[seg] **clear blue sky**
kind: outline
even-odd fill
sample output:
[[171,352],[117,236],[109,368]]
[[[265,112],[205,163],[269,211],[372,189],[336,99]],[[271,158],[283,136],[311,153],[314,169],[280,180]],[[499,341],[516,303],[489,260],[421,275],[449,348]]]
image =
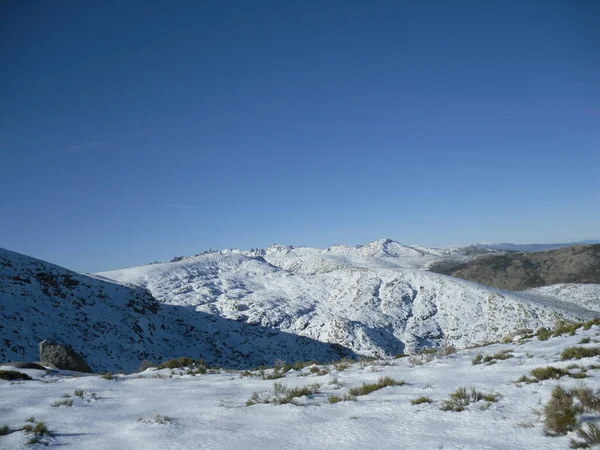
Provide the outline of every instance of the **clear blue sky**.
[[83,271],[107,270],[196,253],[207,248],[262,247],[275,243],[317,246],[366,243],[385,236],[407,244],[450,245],[481,241],[556,242],[600,238],[600,2],[596,0],[398,1],[98,1],[6,1],[0,2],[0,246]]

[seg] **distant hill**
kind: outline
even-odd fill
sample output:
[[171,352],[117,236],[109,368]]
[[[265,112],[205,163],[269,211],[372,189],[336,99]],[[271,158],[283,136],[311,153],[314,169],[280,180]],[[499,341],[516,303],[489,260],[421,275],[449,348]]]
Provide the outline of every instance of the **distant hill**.
[[497,250],[516,252],[535,252],[551,250],[578,245],[585,245],[600,244],[600,240],[587,240],[583,241],[567,243],[532,244],[523,244],[501,243],[480,243],[474,245],[480,249]]
[[451,261],[441,261],[430,266],[431,271],[461,278],[501,289],[520,290],[551,285],[561,283],[600,283],[600,244],[573,246],[554,250],[530,253],[525,252],[496,255],[485,255],[463,263],[455,263]]

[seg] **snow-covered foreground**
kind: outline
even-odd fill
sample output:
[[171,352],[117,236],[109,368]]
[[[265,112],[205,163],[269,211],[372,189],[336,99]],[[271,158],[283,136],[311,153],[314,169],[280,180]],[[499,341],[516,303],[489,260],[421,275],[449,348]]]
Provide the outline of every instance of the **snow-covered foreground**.
[[[543,417],[535,412],[542,411],[555,385],[574,387],[582,382],[594,389],[600,387],[600,372],[589,365],[598,364],[597,357],[561,362],[559,353],[568,346],[598,347],[600,327],[594,326],[589,330],[580,329],[575,336],[554,337],[545,342],[532,338],[524,343],[498,344],[466,350],[419,365],[412,363],[408,357],[387,361],[355,363],[345,370],[337,370],[334,365],[318,367],[329,370],[328,374],[316,375],[311,367],[289,371],[284,378],[273,380],[244,376],[238,371],[192,376],[179,371],[150,369],[140,374],[122,375],[110,380],[96,376],[76,376],[72,374],[20,369],[37,379],[32,381],[14,382],[0,380],[0,426],[21,427],[29,416],[44,421],[56,435],[42,439],[51,445],[66,445],[74,449],[275,449],[309,448],[314,449],[515,449],[568,448],[570,437],[547,437],[543,431]],[[254,392],[272,391],[276,381],[291,388],[317,383],[322,384],[318,394],[298,398],[299,405],[245,404]],[[514,383],[533,368],[549,366],[564,368],[574,363],[587,367],[588,378],[579,380],[567,377],[530,384]],[[474,388],[484,393],[499,393],[502,397],[496,402],[477,401],[461,412],[442,411],[439,406],[459,387]],[[385,376],[404,381],[404,385],[387,387],[351,401],[330,404],[327,399],[332,395],[344,396],[350,388],[373,382]],[[513,357],[488,365],[472,365],[473,358],[479,353],[490,355],[511,348]],[[31,435],[16,432],[0,438],[0,449],[23,448]],[[74,394],[74,390],[84,390],[83,398],[72,396],[73,406],[50,407],[52,403]],[[428,397],[434,402],[414,405],[410,401],[422,396]],[[590,337],[591,343],[577,344],[583,337]],[[154,421],[157,415],[163,416],[162,424]]]

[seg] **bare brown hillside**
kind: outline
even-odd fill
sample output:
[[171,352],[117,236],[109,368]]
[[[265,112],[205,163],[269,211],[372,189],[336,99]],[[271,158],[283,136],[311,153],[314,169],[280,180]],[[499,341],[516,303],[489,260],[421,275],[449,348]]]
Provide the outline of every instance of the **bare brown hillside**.
[[600,283],[600,244],[567,247],[555,250],[531,253],[510,253],[499,255],[489,255],[481,256],[467,263],[456,264],[445,261],[437,263],[430,267],[431,271],[457,277],[502,289],[519,290],[561,283]]

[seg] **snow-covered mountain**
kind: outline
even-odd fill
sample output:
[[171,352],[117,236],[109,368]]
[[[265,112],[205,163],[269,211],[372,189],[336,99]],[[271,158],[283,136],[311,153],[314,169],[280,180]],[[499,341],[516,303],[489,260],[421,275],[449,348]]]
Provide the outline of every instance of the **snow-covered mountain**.
[[38,343],[45,339],[55,339],[72,345],[95,371],[136,370],[143,360],[159,361],[185,355],[204,359],[209,363],[229,367],[255,366],[287,358],[297,360],[333,360],[345,355],[353,356],[342,348],[295,335],[231,320],[222,316],[197,312],[187,307],[160,303],[145,289],[108,280],[101,277],[81,275],[58,266],[0,248],[0,343],[0,361],[36,361],[38,357]]
[[[203,358],[209,363],[226,367],[246,367],[272,363],[276,360],[312,360],[330,361],[345,356],[369,356],[407,353],[419,348],[452,344],[459,348],[497,340],[517,329],[553,326],[559,318],[586,319],[595,316],[600,309],[600,302],[581,286],[558,291],[510,292],[423,270],[434,261],[442,259],[468,260],[482,251],[471,248],[435,249],[403,245],[387,239],[356,247],[336,246],[326,249],[296,248],[278,245],[264,250],[207,252],[191,257],[178,257],[167,263],[159,263],[87,276],[7,250],[0,251],[0,337],[5,345],[0,348],[0,360],[36,360],[39,340],[54,338],[71,344],[95,370],[134,370],[145,359],[157,361],[180,356]],[[579,304],[579,291],[586,300]]]
[[442,345],[447,342],[461,347],[497,340],[515,329],[553,326],[559,317],[593,317],[600,308],[600,303],[589,302],[585,308],[562,297],[504,291],[423,270],[430,263],[441,258],[470,259],[474,254],[464,249],[430,249],[406,246],[389,240],[381,240],[365,246],[353,247],[337,246],[326,249],[297,248],[277,245],[267,249],[248,252],[230,250],[202,254],[172,262],[101,273],[105,277],[147,288],[161,302],[171,305],[184,305],[198,312],[309,337],[317,341],[340,344],[361,355],[376,355],[409,352],[421,347]]

